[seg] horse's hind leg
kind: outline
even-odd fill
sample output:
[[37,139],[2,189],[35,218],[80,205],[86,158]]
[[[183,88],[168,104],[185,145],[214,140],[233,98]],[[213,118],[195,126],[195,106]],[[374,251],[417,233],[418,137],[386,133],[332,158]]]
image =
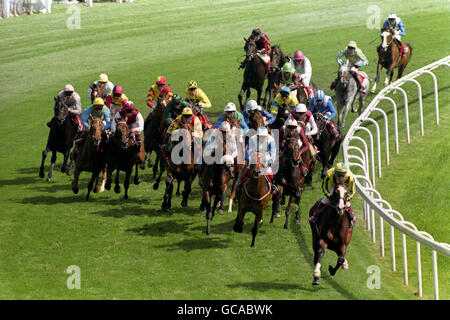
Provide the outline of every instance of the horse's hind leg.
[[105,186],[107,178],[107,172],[106,167],[105,167],[102,172],[103,172],[102,175],[102,184],[100,188],[100,192],[103,192],[105,190]]
[[55,164],[57,156],[57,152],[53,150],[51,160],[51,164],[48,175],[47,180],[49,182],[51,181],[53,173],[53,171]]
[[89,198],[90,192],[92,191],[94,183],[94,180],[98,179],[98,173],[99,175],[98,171],[96,175],[95,169],[92,174],[91,178],[88,184],[88,191],[86,196],[86,200],[90,199]]
[[183,207],[187,207],[188,205],[188,201],[189,195],[191,191],[191,181],[185,181],[184,184],[184,191],[182,193],[183,201],[182,199],[181,206]]
[[134,184],[136,185],[140,184],[141,181],[140,181],[138,173],[138,164],[135,164],[135,169]]
[[116,193],[120,193],[121,187],[120,189],[119,179],[119,175],[120,171],[117,167],[116,172],[115,184],[114,191]]
[[172,175],[168,173],[166,177],[166,187],[163,199],[162,207],[161,205],[162,210],[166,211],[171,208],[171,200],[173,189],[173,179]]
[[329,268],[330,275],[334,276],[338,269],[346,262],[345,258],[345,254],[346,248],[344,244],[342,244],[340,248],[336,250],[338,257],[336,266],[333,268],[330,264],[328,270]]
[[69,157],[70,151],[70,149],[64,153],[63,163],[61,168],[61,172],[63,173],[67,172],[67,161]]
[[165,170],[164,161],[161,160],[160,163],[160,170],[159,175],[154,184],[153,185],[153,189],[156,190],[159,188],[159,184],[163,173]]
[[176,194],[174,195],[179,196],[181,195],[180,190],[181,180],[177,182],[177,187]]
[[300,208],[301,196],[302,192],[300,190],[300,194],[299,196],[295,198],[295,204],[297,205],[297,209],[296,214],[294,219],[294,223],[296,224],[300,224]]
[[153,178],[155,179],[156,177],[159,163],[161,160],[161,154],[157,152],[156,153],[156,158],[155,162],[153,166]]
[[[132,167],[130,170],[126,171],[126,176],[124,182],[124,187],[125,191],[124,198],[126,201],[128,198],[128,191],[130,183],[130,179],[132,172]],[[137,165],[136,166],[137,168]]]
[[44,166],[45,160],[49,151],[50,151],[49,147],[47,147],[43,150],[42,155],[42,159],[40,168],[39,172],[39,176],[40,178],[44,178]]
[[279,217],[280,215],[280,197],[281,197],[279,193],[277,193],[272,199],[272,214],[270,222],[271,225],[273,223],[274,217]]

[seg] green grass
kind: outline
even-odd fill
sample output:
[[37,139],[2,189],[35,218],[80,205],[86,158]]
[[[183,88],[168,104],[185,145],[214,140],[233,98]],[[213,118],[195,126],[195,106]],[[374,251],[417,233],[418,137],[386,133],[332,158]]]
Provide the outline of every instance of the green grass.
[[[198,211],[200,191],[196,180],[188,208],[182,210],[176,197],[172,213],[159,212],[163,190],[152,191],[150,170],[143,171],[143,184],[130,187],[130,199],[125,203],[123,196],[108,192],[93,195],[88,203],[84,199],[88,174],[81,174],[80,195],[73,195],[70,188],[71,178],[55,171],[53,183],[47,183],[38,177],[38,168],[48,132],[45,123],[51,116],[52,98],[67,83],[72,83],[81,95],[83,106],[87,106],[87,85],[105,71],[114,83],[122,85],[126,93],[146,117],[145,97],[148,89],[159,74],[164,74],[173,90],[181,94],[190,79],[196,80],[212,101],[213,107],[208,113],[216,117],[228,101],[237,102],[243,72],[237,70],[243,51],[243,38],[257,25],[288,54],[299,48],[310,58],[313,66],[313,81],[329,94],[328,86],[336,72],[335,56],[349,40],[355,39],[371,61],[366,70],[374,78],[376,58],[375,50],[377,31],[366,29],[367,3],[322,1],[305,3],[296,1],[206,1],[169,1],[162,6],[152,1],[140,1],[129,4],[101,4],[91,8],[81,7],[81,30],[66,29],[67,6],[55,5],[51,15],[34,15],[0,21],[2,48],[0,52],[0,110],[4,115],[0,120],[2,151],[0,155],[0,299],[29,299],[414,299],[416,290],[410,274],[410,287],[403,286],[401,272],[391,273],[388,258],[379,258],[377,244],[370,243],[360,211],[361,202],[358,196],[353,203],[357,210],[358,220],[347,256],[351,268],[330,278],[325,267],[336,262],[335,253],[327,252],[323,262],[323,277],[320,287],[312,287],[312,255],[310,230],[305,220],[306,212],[320,196],[318,171],[314,177],[314,189],[305,190],[301,205],[303,221],[301,226],[291,225],[289,230],[282,230],[282,218],[269,225],[269,209],[256,239],[256,248],[249,248],[252,214],[248,214],[243,234],[236,234],[231,229],[236,211],[214,218],[211,236],[204,235],[204,215]],[[447,241],[448,222],[445,218],[446,180],[448,151],[443,144],[448,141],[449,98],[448,89],[439,92],[442,106],[440,128],[432,128],[433,115],[427,110],[426,135],[407,147],[402,143],[400,156],[392,156],[391,167],[384,170],[379,185],[393,187],[386,190],[395,208],[404,208],[409,220],[441,241]],[[446,56],[449,51],[448,2],[432,1],[424,8],[421,1],[383,1],[378,3],[383,18],[394,9],[406,24],[408,42],[412,42],[415,52],[406,73]],[[435,205],[432,215],[417,214],[413,209],[420,201],[405,203],[408,192],[397,192],[410,177],[398,174],[398,170],[411,165],[410,159],[434,161],[419,178],[435,177],[437,166],[444,164],[437,180],[425,184],[423,188],[434,193],[433,197],[420,198],[424,208]],[[77,264],[81,269],[81,290],[67,290],[65,268]],[[381,290],[371,290],[366,287],[369,265],[381,266]],[[432,136],[440,142],[442,158],[414,156],[419,151],[423,153]],[[441,298],[448,298],[448,263],[439,257]],[[424,293],[427,300],[433,297],[425,277],[424,270]],[[424,92],[431,92],[431,83],[424,82]],[[413,120],[412,131],[417,132],[417,120]],[[62,158],[59,154],[56,167],[59,171]],[[423,102],[431,107],[432,95]],[[347,121],[351,123],[356,115],[350,114]],[[448,83],[448,73],[442,72],[443,78]],[[415,199],[423,193],[416,190]],[[409,269],[414,272],[413,259]]]

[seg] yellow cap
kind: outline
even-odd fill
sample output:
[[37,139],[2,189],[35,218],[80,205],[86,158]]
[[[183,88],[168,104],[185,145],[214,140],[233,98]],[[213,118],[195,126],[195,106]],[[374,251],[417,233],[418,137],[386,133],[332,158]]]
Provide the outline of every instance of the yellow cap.
[[108,76],[105,74],[100,74],[99,79],[98,81],[101,82],[108,82]]
[[192,109],[188,107],[185,107],[182,112],[182,115],[193,115]]
[[94,99],[93,105],[99,105],[104,106],[104,102],[102,98],[98,97]]
[[188,84],[188,89],[198,88],[198,86],[196,82],[192,80],[192,82],[191,80]]

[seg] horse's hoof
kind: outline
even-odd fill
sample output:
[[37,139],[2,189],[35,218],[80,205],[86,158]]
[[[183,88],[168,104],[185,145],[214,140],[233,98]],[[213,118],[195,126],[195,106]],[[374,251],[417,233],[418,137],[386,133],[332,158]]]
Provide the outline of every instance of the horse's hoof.
[[279,212],[276,212],[274,215],[275,218],[280,218],[281,216]]
[[72,188],[74,194],[78,194],[79,190],[78,188]]
[[206,235],[210,235],[211,231],[210,232],[210,227],[207,227],[206,230]]
[[223,215],[224,213],[224,209],[219,208],[218,210],[218,214]]
[[239,224],[234,224],[233,227],[233,231],[240,233],[242,233],[243,229],[243,227],[238,225]]
[[284,226],[284,229],[288,229],[288,225],[286,223]]
[[179,197],[180,196],[180,192],[176,192],[175,196]]
[[51,182],[53,180],[51,178],[47,178],[46,180],[47,182]]
[[106,182],[105,185],[105,189],[109,191],[111,188],[111,183]]
[[98,193],[99,192],[99,188],[97,187],[93,189],[94,194],[95,193]]
[[159,183],[154,183],[153,185],[153,189],[156,190],[159,188]]
[[125,201],[126,200],[128,199],[128,195],[126,193],[124,196]]
[[342,269],[344,270],[348,270],[349,269],[349,265],[347,259],[345,259],[344,263],[342,265]]
[[328,269],[330,273],[331,276],[334,276],[336,272],[332,266],[330,264],[328,268]]
[[61,168],[61,172],[63,173],[67,172],[67,167],[63,165]]
[[139,167],[140,167],[141,170],[145,170],[145,162],[142,162]]
[[202,202],[202,204],[200,204],[199,209],[200,211],[204,211],[205,210],[205,206]]
[[66,173],[67,177],[68,176],[72,175],[72,169],[73,168],[69,167]]
[[116,185],[118,186],[115,186],[114,191],[116,193],[120,193],[120,188],[121,190],[120,186]]
[[41,178],[45,178],[43,177],[45,176],[43,171],[40,171],[39,173],[39,177]]
[[188,204],[187,201],[182,201],[181,204],[182,207],[187,207]]
[[139,185],[141,181],[139,178],[134,178],[134,183],[135,185]]
[[319,278],[318,277],[314,277],[312,284],[313,285],[319,285]]

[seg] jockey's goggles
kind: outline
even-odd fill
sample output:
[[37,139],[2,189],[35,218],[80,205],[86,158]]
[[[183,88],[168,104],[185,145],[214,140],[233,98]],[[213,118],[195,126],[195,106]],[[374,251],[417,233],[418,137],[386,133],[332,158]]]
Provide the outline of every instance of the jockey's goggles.
[[67,96],[71,96],[73,93],[73,91],[64,91],[64,94]]
[[125,112],[127,113],[131,113],[134,111],[131,109],[125,109]]
[[113,93],[114,97],[121,97],[122,94],[118,93],[114,93],[114,95]]
[[281,92],[281,97],[285,98],[289,97],[289,93],[287,93],[283,92],[282,94]]

